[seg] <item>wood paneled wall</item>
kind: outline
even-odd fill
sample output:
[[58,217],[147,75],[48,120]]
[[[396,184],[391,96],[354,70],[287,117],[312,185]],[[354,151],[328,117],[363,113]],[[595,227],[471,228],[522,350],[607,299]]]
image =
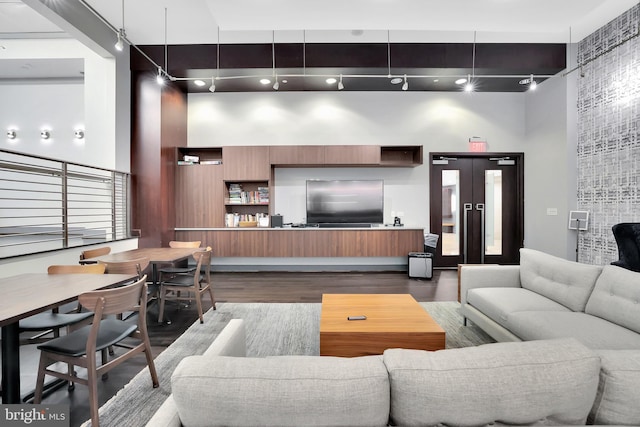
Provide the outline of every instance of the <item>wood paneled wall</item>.
[[141,236],[138,247],[152,247],[165,246],[174,238],[175,216],[175,197],[174,170],[176,166],[175,147],[187,146],[187,102],[186,95],[168,83],[163,86],[156,84],[154,73],[135,73],[132,80],[133,88],[132,110],[133,118],[131,148],[132,146],[132,228],[141,230]]

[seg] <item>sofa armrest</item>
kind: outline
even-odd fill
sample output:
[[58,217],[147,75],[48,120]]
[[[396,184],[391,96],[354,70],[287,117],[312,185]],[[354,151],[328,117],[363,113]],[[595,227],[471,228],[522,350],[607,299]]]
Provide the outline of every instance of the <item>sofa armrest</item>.
[[462,265],[460,268],[460,299],[461,305],[465,305],[467,301],[467,292],[471,289],[477,288],[498,287],[521,287],[520,276],[520,265]]
[[160,407],[151,419],[147,422],[146,427],[182,427],[182,423],[181,423],[175,402],[171,394]]
[[219,334],[203,355],[206,356],[221,356],[246,357],[246,331],[243,319],[232,319]]

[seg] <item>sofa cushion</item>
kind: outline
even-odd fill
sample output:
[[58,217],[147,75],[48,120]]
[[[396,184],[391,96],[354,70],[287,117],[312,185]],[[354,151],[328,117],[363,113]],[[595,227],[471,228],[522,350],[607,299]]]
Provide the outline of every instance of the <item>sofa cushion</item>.
[[532,340],[570,337],[574,337],[591,349],[640,349],[640,335],[628,329],[598,317],[578,312],[545,312],[531,311],[512,313],[509,318],[509,327],[510,331],[524,341]]
[[521,311],[569,311],[568,308],[543,296],[529,290],[521,288],[476,288],[468,291],[467,296],[467,302],[500,325],[509,329],[509,317],[511,313]]
[[522,248],[520,252],[521,256],[520,263],[520,276],[522,287],[547,297],[565,306],[574,311],[584,311],[589,296],[603,267],[573,262],[531,249]]
[[635,350],[619,351],[604,350],[595,352],[601,356],[601,363],[600,380],[596,399],[589,417],[590,422],[597,425],[640,425],[640,393],[638,389],[640,382],[640,351]]
[[344,358],[309,356],[288,356],[269,358],[259,358],[190,356],[180,362],[172,377],[172,391],[182,423],[186,426],[247,426],[251,425],[270,426],[386,426],[388,421],[390,396],[388,376],[380,355],[355,358]]
[[585,308],[586,313],[605,319],[634,331],[640,333],[640,273],[631,271],[617,266],[608,265],[604,267],[603,271],[597,281],[591,296]]
[[596,395],[600,360],[598,356],[574,339],[488,344],[480,346],[432,352],[402,349],[385,350],[383,357],[389,373],[391,390],[391,422],[401,426],[453,425],[485,425],[489,423],[527,425],[569,425],[584,424]]

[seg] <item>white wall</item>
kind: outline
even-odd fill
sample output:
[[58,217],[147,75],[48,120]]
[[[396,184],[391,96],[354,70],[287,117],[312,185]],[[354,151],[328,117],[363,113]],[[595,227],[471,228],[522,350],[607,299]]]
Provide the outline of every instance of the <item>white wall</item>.
[[524,141],[524,96],[520,94],[491,93],[379,92],[330,92],[326,93],[284,92],[236,93],[190,94],[188,100],[188,146],[336,144],[423,145],[425,164],[415,168],[324,168],[276,169],[274,212],[283,214],[285,222],[304,222],[305,209],[304,200],[306,179],[385,179],[385,222],[392,222],[393,216],[403,212],[403,221],[407,226],[429,228],[429,176],[428,153],[437,151],[460,152],[468,151],[468,137],[479,136],[487,139],[490,151],[524,151],[526,145]]

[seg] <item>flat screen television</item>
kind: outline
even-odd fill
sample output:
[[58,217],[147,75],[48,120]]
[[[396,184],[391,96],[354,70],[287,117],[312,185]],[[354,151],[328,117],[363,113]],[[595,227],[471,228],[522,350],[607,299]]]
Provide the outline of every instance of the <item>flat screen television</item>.
[[384,180],[306,180],[306,223],[311,224],[378,224],[383,223],[384,200]]

